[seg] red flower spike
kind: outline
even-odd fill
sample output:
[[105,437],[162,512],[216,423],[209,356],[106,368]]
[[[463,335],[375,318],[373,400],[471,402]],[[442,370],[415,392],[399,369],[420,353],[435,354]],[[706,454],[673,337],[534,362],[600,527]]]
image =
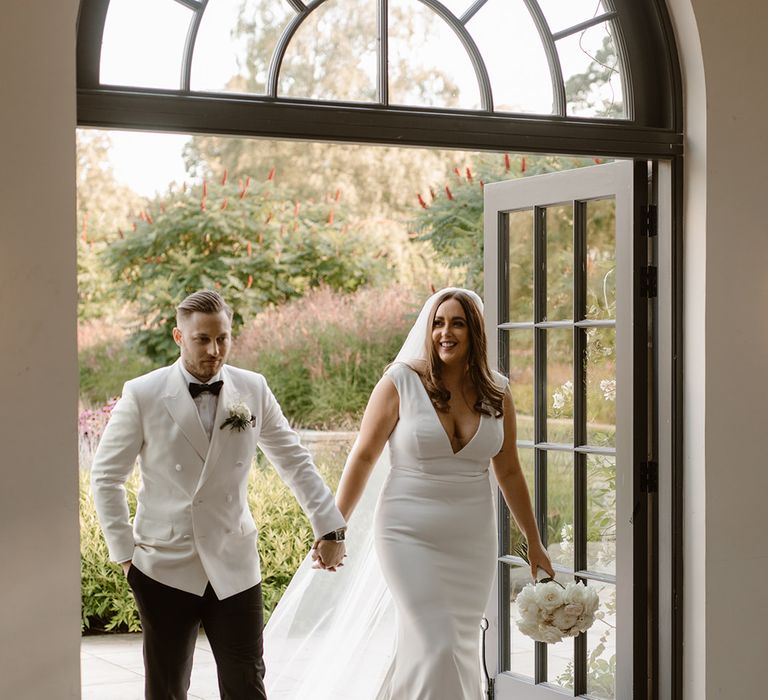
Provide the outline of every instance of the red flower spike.
[[276,170],[277,169],[273,166],[270,170],[267,177],[267,181],[272,181],[275,175]]
[[458,168],[459,167],[454,167],[453,170],[457,177],[461,178],[461,174]]
[[334,221],[334,211],[332,207],[329,212],[328,219],[328,223],[329,225],[333,225]]
[[428,207],[421,194],[419,193],[417,196],[419,204],[423,209],[427,209]]
[[521,157],[521,173],[525,173],[527,169],[527,161],[525,157]]
[[154,221],[150,213],[147,212],[146,216],[146,220],[149,225],[150,223],[150,225],[154,223]]
[[447,196],[449,200],[453,200],[454,198],[450,189],[448,185],[445,186],[445,191]]
[[144,210],[141,210],[139,214],[139,218],[143,221],[146,221],[146,216]]
[[201,199],[200,207],[201,211],[206,211],[206,201],[205,199]]
[[436,289],[434,285],[435,284],[430,284],[430,288],[433,294],[436,293]]
[[603,162],[601,158],[593,158],[593,162],[598,165],[603,163],[601,162]]
[[335,201],[338,202],[340,201],[341,197],[341,190],[339,189],[337,189],[335,193]]
[[228,170],[229,169],[225,168],[223,174],[221,182],[221,185],[226,185],[228,177]]
[[430,194],[433,201],[436,200],[436,193],[434,189],[430,187]]
[[505,153],[504,155],[504,159],[505,171],[509,171],[511,167],[509,154]]
[[246,248],[248,257],[251,257],[252,253],[252,245],[250,241],[247,242],[247,246]]
[[469,167],[466,168],[466,172],[467,180],[470,182],[472,182],[473,178],[471,171]]
[[208,186],[207,181],[208,180],[204,179],[202,185],[202,192],[203,198],[207,197],[208,191]]
[[485,188],[484,187],[484,183],[485,184],[483,180],[481,178],[480,183],[481,189]]
[[228,200],[229,199],[225,198],[221,206],[221,210],[223,210],[227,209],[228,205]]
[[250,289],[252,287],[253,281],[253,276],[249,274],[246,286],[247,289]]

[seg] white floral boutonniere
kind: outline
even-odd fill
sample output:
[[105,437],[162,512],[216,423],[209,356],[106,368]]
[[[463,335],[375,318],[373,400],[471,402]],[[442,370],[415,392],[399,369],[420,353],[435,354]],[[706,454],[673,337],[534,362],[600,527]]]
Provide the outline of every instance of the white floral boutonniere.
[[248,406],[243,402],[239,400],[229,406],[229,417],[221,424],[220,429],[223,429],[228,426],[232,430],[243,431],[249,424],[252,428],[255,423],[255,419],[252,415]]

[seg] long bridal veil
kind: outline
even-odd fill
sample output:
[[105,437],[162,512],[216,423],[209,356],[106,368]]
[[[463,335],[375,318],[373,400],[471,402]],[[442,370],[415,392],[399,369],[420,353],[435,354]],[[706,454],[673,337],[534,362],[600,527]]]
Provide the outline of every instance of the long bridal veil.
[[[266,667],[266,689],[271,700],[386,700],[395,655],[396,626],[394,605],[381,573],[373,542],[373,518],[381,487],[389,471],[389,457],[386,449],[375,467],[361,499],[348,524],[346,564],[334,573],[312,569],[312,560],[308,555],[297,571],[272,615],[264,631],[264,652]],[[424,358],[428,319],[435,301],[443,294],[455,288],[442,289],[426,301],[395,360],[409,363]],[[461,290],[471,295],[482,312],[482,301],[473,291]]]

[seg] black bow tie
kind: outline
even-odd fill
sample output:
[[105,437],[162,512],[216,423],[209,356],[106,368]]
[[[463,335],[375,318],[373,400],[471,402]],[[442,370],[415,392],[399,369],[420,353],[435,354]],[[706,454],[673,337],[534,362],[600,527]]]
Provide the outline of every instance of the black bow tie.
[[219,395],[220,392],[223,385],[223,379],[209,384],[199,384],[192,382],[189,383],[189,391],[192,397],[194,398],[205,392],[209,392],[215,395]]

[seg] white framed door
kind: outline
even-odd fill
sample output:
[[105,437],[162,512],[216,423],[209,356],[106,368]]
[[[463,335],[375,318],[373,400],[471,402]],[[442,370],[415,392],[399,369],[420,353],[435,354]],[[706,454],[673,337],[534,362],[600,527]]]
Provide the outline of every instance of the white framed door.
[[518,416],[518,449],[534,503],[538,524],[560,581],[582,580],[599,591],[601,616],[587,633],[554,645],[536,644],[517,631],[514,598],[530,578],[519,550],[522,535],[499,497],[499,566],[489,612],[488,660],[497,700],[535,700],[579,696],[626,700],[645,687],[649,660],[646,584],[650,579],[649,552],[648,491],[653,490],[652,393],[650,298],[654,295],[655,269],[648,265],[649,253],[648,166],[645,162],[619,161],[609,164],[485,185],[484,246],[486,319],[492,363],[509,377]]

